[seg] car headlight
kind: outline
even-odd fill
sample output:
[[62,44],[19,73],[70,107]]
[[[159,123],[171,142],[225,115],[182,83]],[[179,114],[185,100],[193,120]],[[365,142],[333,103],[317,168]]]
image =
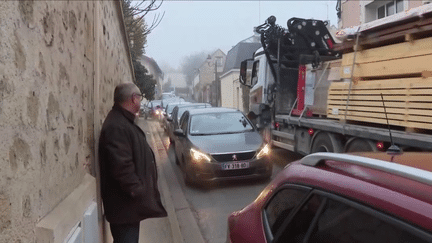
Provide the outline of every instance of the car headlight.
[[159,110],[156,110],[155,114],[156,112],[156,115],[159,115]]
[[210,162],[211,160],[211,158],[206,154],[199,151],[195,149],[191,148],[190,151],[192,158],[195,161],[199,161],[197,162],[201,161]]
[[269,144],[266,144],[260,151],[257,155],[257,157],[256,155],[257,159],[259,159],[265,156],[268,156],[270,153],[270,148]]

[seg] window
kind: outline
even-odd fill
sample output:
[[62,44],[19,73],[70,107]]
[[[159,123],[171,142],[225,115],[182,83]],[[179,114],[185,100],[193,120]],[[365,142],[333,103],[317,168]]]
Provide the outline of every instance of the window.
[[[281,227],[284,229],[280,231],[275,235],[275,243],[285,243],[289,242],[298,243],[302,243],[313,220],[319,209],[321,204],[323,203],[324,197],[316,194],[311,197],[303,207],[294,215],[293,219],[288,222],[285,222],[286,227]],[[338,242],[337,240],[332,242]]]
[[396,13],[402,12],[404,9],[404,4],[403,0],[392,0],[383,5],[379,6],[377,9],[377,19],[380,19],[385,17],[390,16]]
[[254,86],[258,81],[258,75],[257,77],[259,70],[259,61],[255,61],[253,64],[252,73],[251,82],[251,86]]
[[289,216],[290,212],[300,204],[308,194],[309,190],[303,189],[285,188],[276,193],[274,197],[270,200],[264,211],[264,214],[267,220],[263,220],[267,222],[273,236],[278,230],[286,218]]
[[431,234],[416,227],[366,206],[335,195],[315,190],[312,192],[307,201],[301,205],[299,210],[294,206],[290,216],[284,216],[283,222],[276,227],[271,227],[275,238],[269,242],[278,243],[304,242],[313,243],[349,243],[354,242],[358,243],[405,242],[431,242],[432,238]]
[[181,129],[182,129],[185,134],[187,133],[187,127],[188,123],[189,113],[187,113],[187,112],[183,114],[180,120],[180,125],[179,125]]
[[385,6],[380,6],[382,7],[379,7],[377,11],[378,15],[377,18],[380,19],[385,17]]
[[308,242],[338,242],[342,243],[355,242],[366,242],[370,243],[389,242],[427,242],[426,238],[422,240],[419,236],[407,231],[407,229],[393,220],[389,220],[385,215],[370,213],[360,210],[350,205],[329,198],[323,211],[319,217]]

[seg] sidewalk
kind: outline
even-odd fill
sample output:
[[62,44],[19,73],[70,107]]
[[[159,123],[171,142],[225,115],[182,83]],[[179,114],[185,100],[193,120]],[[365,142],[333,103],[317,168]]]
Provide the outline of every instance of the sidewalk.
[[145,120],[141,117],[138,124],[146,134],[147,140],[152,147],[156,157],[157,165],[159,176],[159,181],[158,181],[163,203],[168,213],[168,218],[150,219],[142,221],[140,231],[140,243],[160,242],[163,243],[187,243],[191,242],[196,243],[203,243],[205,242],[202,236],[195,218],[184,195],[183,191],[178,181],[168,157],[166,150],[159,136],[158,132],[162,130],[158,122],[150,120]]

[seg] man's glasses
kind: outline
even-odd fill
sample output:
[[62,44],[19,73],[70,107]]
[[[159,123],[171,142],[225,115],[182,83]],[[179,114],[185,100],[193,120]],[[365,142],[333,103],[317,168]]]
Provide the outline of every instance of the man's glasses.
[[144,94],[138,93],[134,93],[133,95],[139,96],[141,101],[144,99]]

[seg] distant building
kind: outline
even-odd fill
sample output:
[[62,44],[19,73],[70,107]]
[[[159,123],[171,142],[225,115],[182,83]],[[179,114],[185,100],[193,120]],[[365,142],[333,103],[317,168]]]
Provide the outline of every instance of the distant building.
[[242,92],[245,88],[239,82],[240,68],[240,64],[242,61],[253,57],[253,53],[261,47],[260,39],[259,35],[256,34],[240,42],[228,51],[224,68],[223,73],[220,77],[221,81],[221,106],[226,107],[235,108],[240,110],[244,112],[248,112],[248,99],[249,93]]
[[214,106],[220,106],[220,88],[219,77],[222,73],[225,63],[226,58],[226,54],[222,51],[218,49],[210,55],[208,57],[201,65],[198,70],[198,75],[197,83],[194,79],[194,89],[193,87],[194,98],[196,101],[210,103]]
[[157,97],[161,95],[162,91],[162,82],[164,78],[164,74],[158,65],[155,60],[147,56],[143,55],[140,60],[140,63],[147,69],[149,73],[148,74],[152,75],[155,80],[156,80],[155,93],[155,97]]

